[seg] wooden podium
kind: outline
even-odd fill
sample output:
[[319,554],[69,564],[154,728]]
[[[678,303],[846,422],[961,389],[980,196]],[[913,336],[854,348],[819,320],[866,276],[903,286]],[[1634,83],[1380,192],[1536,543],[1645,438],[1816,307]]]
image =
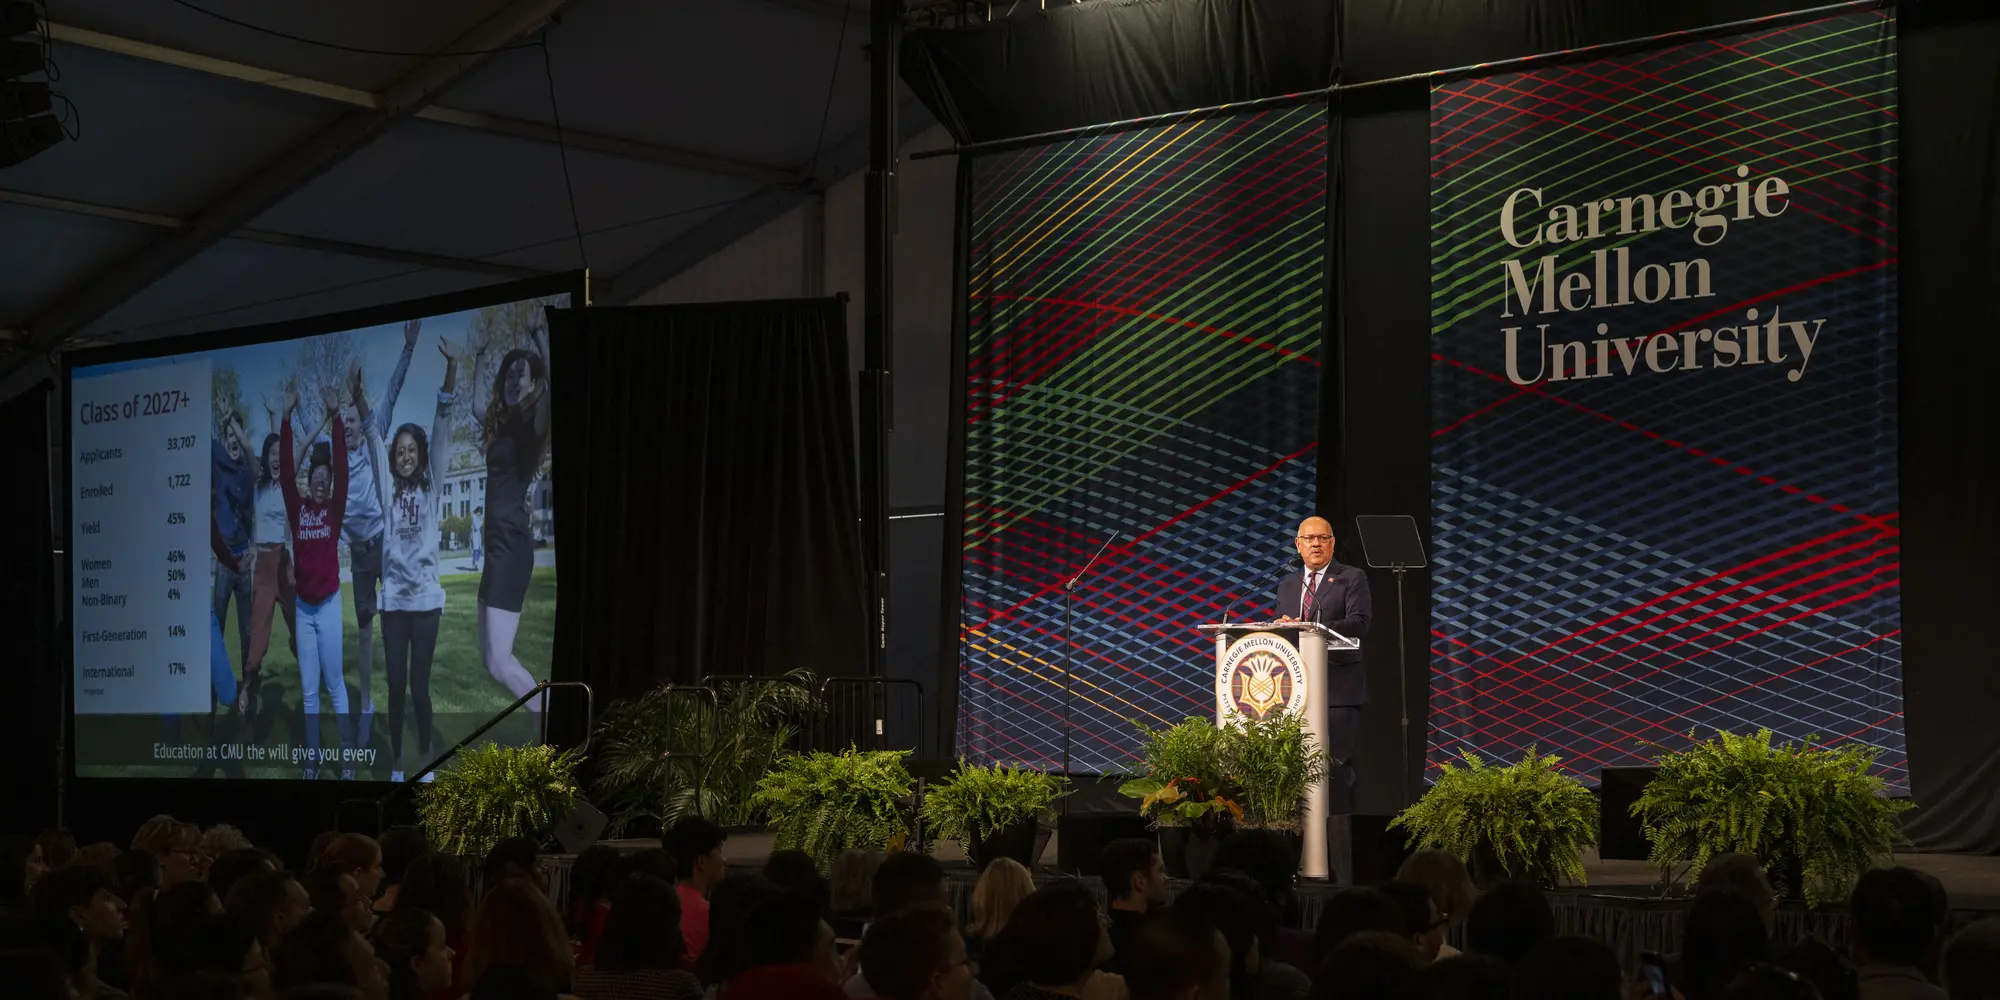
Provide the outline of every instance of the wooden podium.
[[[1217,725],[1226,724],[1232,716],[1243,715],[1259,718],[1280,711],[1298,712],[1320,747],[1324,748],[1327,711],[1325,681],[1327,650],[1359,650],[1359,641],[1342,635],[1318,622],[1277,622],[1215,623],[1198,626],[1199,630],[1213,634],[1216,642],[1215,696]],[[1325,879],[1329,874],[1327,831],[1329,793],[1324,780],[1309,789],[1300,862],[1302,876]]]

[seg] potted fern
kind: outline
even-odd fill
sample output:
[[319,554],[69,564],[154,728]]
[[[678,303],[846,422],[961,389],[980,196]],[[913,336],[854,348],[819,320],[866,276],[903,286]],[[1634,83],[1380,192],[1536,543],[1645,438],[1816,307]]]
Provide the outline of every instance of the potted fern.
[[435,781],[419,790],[417,804],[419,821],[434,849],[444,853],[481,857],[500,841],[515,837],[539,838],[573,810],[578,789],[574,773],[581,756],[577,750],[558,751],[546,745],[508,746],[490,742],[459,754],[453,766],[438,773]]
[[1252,828],[1267,828],[1299,833],[1309,788],[1327,776],[1327,759],[1299,713],[1275,712],[1262,718],[1236,716],[1223,731],[1224,769],[1242,790],[1243,825]]
[[925,791],[921,811],[924,821],[939,837],[958,840],[981,872],[996,857],[1009,857],[1031,869],[1036,865],[1052,834],[1053,802],[1066,792],[1067,779],[1043,773],[1000,766],[978,767],[961,760],[955,773]]
[[1140,800],[1140,814],[1153,821],[1160,834],[1162,856],[1170,874],[1176,877],[1198,877],[1206,872],[1221,839],[1234,832],[1246,813],[1241,803],[1245,794],[1225,770],[1228,734],[1206,718],[1192,715],[1180,723],[1164,729],[1141,729],[1146,775],[1121,784],[1120,793]]
[[1675,752],[1655,745],[1657,773],[1632,808],[1651,842],[1651,862],[1669,883],[1701,869],[1716,854],[1739,851],[1759,858],[1781,893],[1815,906],[1846,899],[1859,875],[1887,859],[1902,840],[1898,817],[1911,803],[1888,798],[1883,780],[1871,772],[1878,750],[1856,745],[1834,748],[1813,745],[1816,737],[1774,745],[1768,728],[1749,736],[1718,731],[1715,738]]
[[757,783],[751,805],[767,814],[774,837],[774,850],[799,849],[812,856],[822,875],[830,875],[833,860],[843,849],[892,850],[899,848],[909,833],[909,799],[913,780],[904,762],[909,751],[861,751],[851,747],[838,754],[819,752],[785,755]]
[[1439,776],[1422,797],[1391,820],[1390,827],[1408,830],[1415,847],[1446,850],[1469,862],[1476,882],[1487,884],[1502,877],[1532,877],[1551,888],[1559,877],[1586,882],[1581,855],[1596,843],[1598,809],[1595,796],[1576,779],[1555,769],[1561,758],[1541,755],[1532,746],[1518,762],[1502,767],[1489,766],[1471,749],[1461,749],[1465,769],[1442,763]]
[[799,731],[799,722],[819,709],[809,671],[800,670],[777,677],[724,685],[713,702],[682,689],[662,687],[611,705],[593,735],[594,797],[609,810],[612,830],[622,834],[636,827],[666,829],[685,816],[699,815],[728,827],[746,826],[758,819],[752,801],[758,782],[782,756]]

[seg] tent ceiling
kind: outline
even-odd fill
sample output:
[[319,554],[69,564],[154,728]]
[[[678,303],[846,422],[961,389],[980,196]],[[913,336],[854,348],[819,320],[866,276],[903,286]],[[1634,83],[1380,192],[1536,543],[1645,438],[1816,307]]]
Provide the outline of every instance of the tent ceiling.
[[[338,5],[191,0],[204,8],[278,32],[372,49],[414,53],[461,47],[470,29],[500,25],[531,46],[478,59],[349,53],[233,26],[169,0],[65,0],[51,8],[62,88],[81,110],[82,136],[0,174],[0,330],[65,331],[71,343],[135,339],[260,322],[469,287],[524,272],[570,270],[579,262],[537,31],[542,8],[561,8],[546,34],[578,214],[597,287],[635,294],[860,164],[866,125],[865,4],[814,0],[458,0],[352,0]],[[422,73],[427,101],[378,132],[354,128],[412,73]],[[318,143],[302,183],[271,185],[272,163]],[[364,140],[326,149],[330,129],[347,129]],[[129,266],[135,254],[150,254],[162,277]],[[906,132],[930,123],[905,100]]]

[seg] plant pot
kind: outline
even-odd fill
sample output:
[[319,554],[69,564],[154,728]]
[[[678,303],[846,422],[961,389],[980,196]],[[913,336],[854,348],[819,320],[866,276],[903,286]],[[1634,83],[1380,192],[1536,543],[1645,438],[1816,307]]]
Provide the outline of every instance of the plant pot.
[[1158,833],[1163,864],[1170,878],[1185,879],[1196,879],[1207,873],[1213,865],[1213,860],[1223,838],[1205,833],[1193,827],[1161,827]]
[[982,871],[996,858],[1008,857],[1033,871],[1053,834],[1053,829],[1031,817],[994,831],[986,838],[972,837],[965,844],[967,854],[977,870]]
[[1297,871],[1299,862],[1302,852],[1304,839],[1302,831],[1281,827],[1250,827],[1246,829],[1261,829],[1282,835],[1287,845],[1287,853],[1286,860],[1291,870]]

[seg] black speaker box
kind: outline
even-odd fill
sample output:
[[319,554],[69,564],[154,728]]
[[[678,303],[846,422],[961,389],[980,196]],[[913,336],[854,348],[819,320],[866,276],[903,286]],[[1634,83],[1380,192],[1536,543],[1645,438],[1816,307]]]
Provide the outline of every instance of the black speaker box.
[[1096,876],[1098,859],[1105,846],[1114,840],[1131,837],[1152,840],[1157,835],[1148,821],[1134,812],[1120,813],[1074,813],[1058,818],[1057,867],[1064,871],[1083,876]]
[[1650,767],[1605,767],[1600,771],[1600,813],[1599,856],[1604,859],[1645,860],[1649,857],[1649,846],[1639,822],[1631,813],[1631,808],[1655,775],[1657,769]]

